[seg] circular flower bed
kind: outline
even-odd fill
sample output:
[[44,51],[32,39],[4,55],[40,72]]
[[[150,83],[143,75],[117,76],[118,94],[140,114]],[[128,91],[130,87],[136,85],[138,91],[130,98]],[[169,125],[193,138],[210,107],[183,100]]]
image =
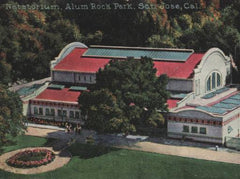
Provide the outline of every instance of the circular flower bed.
[[54,153],[52,151],[45,149],[34,149],[32,150],[26,150],[22,152],[20,152],[14,155],[8,159],[6,161],[7,164],[14,167],[21,168],[28,168],[37,167],[43,165],[45,165],[53,161],[55,157]]

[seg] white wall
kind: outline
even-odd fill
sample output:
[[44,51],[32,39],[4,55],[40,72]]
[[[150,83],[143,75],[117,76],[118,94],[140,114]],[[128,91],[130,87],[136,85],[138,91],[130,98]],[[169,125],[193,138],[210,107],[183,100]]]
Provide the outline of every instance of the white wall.
[[96,74],[94,73],[75,73],[75,83],[83,83],[92,84],[96,83]]
[[62,60],[74,49],[77,48],[88,48],[85,44],[78,42],[73,42],[69,44],[64,47],[61,51],[57,57],[56,56],[54,61],[53,59],[50,64],[51,64],[51,69],[52,69]]
[[[225,136],[230,137],[235,137],[239,134],[240,130],[239,132],[240,120],[240,118],[237,119],[223,126],[223,134],[225,138]],[[231,132],[228,132],[229,127],[233,129],[232,130]]]
[[[216,137],[221,137],[222,135],[222,130],[220,126],[206,125],[194,123],[187,123],[177,122],[169,121],[168,124],[168,132],[180,133],[184,135],[190,134],[193,135],[199,136]],[[198,132],[197,134],[193,133],[191,133],[191,127],[194,126],[198,127]],[[207,131],[207,133],[205,134],[200,134],[200,127],[205,127]],[[188,132],[190,133],[184,132],[183,131],[183,127],[184,125],[189,126],[190,131]]]
[[[232,137],[236,137],[240,132],[240,108],[238,108],[229,113],[224,116],[223,122],[227,123],[225,125],[224,123],[223,130],[223,134],[225,138],[225,136]],[[228,130],[229,126],[230,127],[230,125],[233,130],[229,133]],[[231,122],[228,122],[229,121]]]
[[[218,125],[205,124],[194,122],[184,122],[168,120],[168,126],[167,128],[168,132],[168,136],[171,137],[182,138],[183,135],[187,138],[192,139],[198,141],[209,142],[220,143],[224,143],[224,138],[222,130],[222,126]],[[199,120],[212,121],[217,121],[222,122],[222,118],[217,116],[213,116],[201,110],[195,109],[181,109],[181,110],[169,113],[169,117],[180,118],[195,120],[197,121],[199,118]],[[191,130],[192,126],[194,126],[198,127],[198,133],[192,133]],[[206,128],[206,134],[200,134],[200,127],[202,127]],[[183,132],[183,127],[184,125],[189,126],[189,132]]]
[[208,113],[201,110],[195,109],[181,109],[183,110],[179,110],[175,112],[172,112],[171,115],[172,116],[187,118],[192,119],[204,119],[209,120],[222,121],[221,117],[216,117],[209,114]]
[[215,48],[212,48],[205,54],[201,62],[198,66],[199,67],[194,70],[194,90],[196,95],[203,95],[207,93],[207,88],[206,83],[207,85],[207,80],[210,74],[215,71],[216,72],[218,72],[221,76],[222,77],[221,86],[218,88],[225,86],[226,82],[226,78],[229,73],[230,75],[230,62],[229,58],[225,56],[223,52],[219,49]]
[[[194,123],[185,123],[172,121],[168,121],[168,136],[171,137],[175,137],[182,138],[182,136],[184,136],[189,139],[192,139],[197,141],[214,142],[219,143],[223,143],[224,139],[222,137],[222,127],[220,126],[206,125]],[[192,133],[191,131],[191,127],[193,126],[198,127],[198,133]],[[206,128],[206,134],[200,134],[200,127],[202,127]],[[183,128],[184,124],[185,126],[189,126],[189,132],[183,132]]]
[[73,72],[57,71],[52,71],[52,77],[53,81],[58,82],[70,83],[75,84],[91,84],[96,83],[96,74],[94,73],[77,73]]
[[74,73],[72,72],[56,71],[52,71],[52,81],[59,82],[74,83]]

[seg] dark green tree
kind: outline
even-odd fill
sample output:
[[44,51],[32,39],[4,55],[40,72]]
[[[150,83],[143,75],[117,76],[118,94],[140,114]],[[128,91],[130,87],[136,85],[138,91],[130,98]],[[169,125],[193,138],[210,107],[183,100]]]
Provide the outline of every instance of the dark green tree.
[[168,81],[167,76],[163,75],[159,77],[156,76],[156,70],[153,63],[152,59],[145,57],[137,60],[130,58],[126,60],[122,60],[112,61],[102,70],[100,69],[96,76],[96,82],[95,89],[107,88],[115,95],[124,102],[124,104],[128,105],[132,103],[142,108],[146,108],[154,110],[156,108],[163,111],[168,110],[165,104],[168,97],[168,94],[165,89]]
[[4,53],[2,53],[2,56],[0,53],[0,58],[2,58],[0,61],[0,83],[7,85],[10,81],[11,83],[11,65],[7,63],[6,62],[5,58],[3,57],[4,55]]
[[116,98],[109,90],[105,89],[100,89],[102,90],[98,90],[91,92],[84,92],[84,93],[80,95],[79,100],[80,108],[82,112],[82,114],[87,116],[85,120],[85,124],[87,128],[93,129],[101,133],[103,133],[124,132],[125,128],[125,125],[126,127],[128,122],[127,120],[123,115],[123,111],[120,109]]
[[238,44],[240,43],[240,34],[238,30],[234,27],[228,26],[224,26],[221,22],[215,23],[217,22],[208,22],[202,27],[196,27],[191,30],[187,30],[180,38],[180,42],[181,41],[183,46],[187,48],[192,48],[196,50],[197,51],[206,51],[210,48],[215,47],[217,47],[224,51],[227,55],[231,53],[232,54],[234,54],[234,47]]
[[0,85],[0,145],[3,145],[6,141],[6,136],[8,135],[15,136],[21,133],[25,128],[24,124],[25,118],[23,117],[22,110],[22,103],[19,97],[16,93],[11,92],[4,87],[6,86]]
[[[106,97],[95,96],[97,92],[102,89],[108,89],[115,98],[114,98],[119,110],[121,111],[121,115],[119,114],[121,121],[121,131],[129,132],[137,130],[138,126],[160,127],[164,122],[164,117],[156,110],[167,111],[166,99],[170,96],[166,90],[166,86],[168,81],[167,75],[163,75],[159,77],[156,76],[156,70],[152,61],[150,58],[145,57],[137,60],[130,58],[122,60],[111,61],[103,70],[99,70],[97,74],[96,83],[89,93],[80,96],[79,100],[80,108],[83,108],[84,114],[89,114],[89,122],[93,116],[94,119],[101,118],[97,120],[99,125],[107,126],[106,123],[98,121],[105,121],[109,124],[109,117],[105,117],[105,115],[99,115],[93,112],[91,107],[95,104],[105,104]],[[110,118],[115,118],[115,113],[111,113],[112,117]],[[91,126],[93,130],[97,127]],[[85,104],[90,103],[91,105]]]

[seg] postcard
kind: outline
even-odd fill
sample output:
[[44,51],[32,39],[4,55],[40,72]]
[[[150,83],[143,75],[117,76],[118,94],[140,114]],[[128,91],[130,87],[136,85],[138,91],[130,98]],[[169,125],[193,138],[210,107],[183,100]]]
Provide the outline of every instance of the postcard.
[[239,89],[240,41],[240,2],[232,0],[34,0],[1,0],[0,5],[0,132],[0,178],[150,178],[239,178],[240,144],[240,93]]

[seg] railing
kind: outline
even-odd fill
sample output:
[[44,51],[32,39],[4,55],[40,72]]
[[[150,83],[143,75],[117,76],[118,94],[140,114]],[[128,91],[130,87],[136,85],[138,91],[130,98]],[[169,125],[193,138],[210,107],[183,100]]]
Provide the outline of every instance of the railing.
[[187,95],[187,96],[177,103],[177,107],[182,107],[186,105],[186,103],[187,103],[195,98],[194,92],[190,93]]
[[39,95],[42,91],[46,89],[49,83],[50,82],[46,82],[46,83],[35,91],[29,95],[25,97],[22,98],[22,101],[27,101]]

